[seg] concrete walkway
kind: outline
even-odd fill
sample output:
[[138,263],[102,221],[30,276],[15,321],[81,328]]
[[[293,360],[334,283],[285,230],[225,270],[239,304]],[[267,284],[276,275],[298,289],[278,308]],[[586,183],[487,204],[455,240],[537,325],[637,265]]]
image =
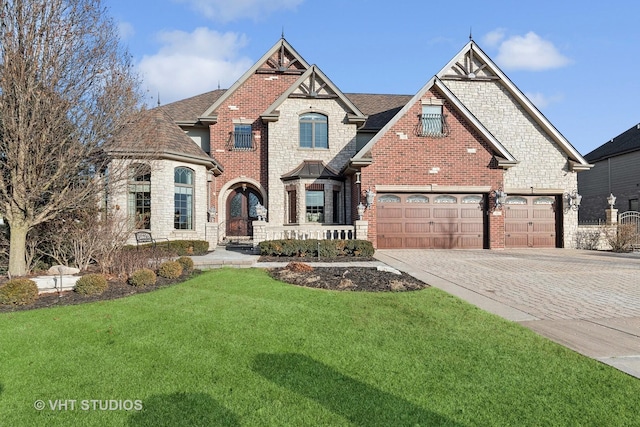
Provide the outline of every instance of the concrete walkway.
[[376,252],[376,258],[429,284],[461,298],[485,310],[518,323],[558,343],[589,357],[599,360],[640,379],[640,253],[622,254],[564,249],[532,249],[495,251],[479,250],[380,250]]

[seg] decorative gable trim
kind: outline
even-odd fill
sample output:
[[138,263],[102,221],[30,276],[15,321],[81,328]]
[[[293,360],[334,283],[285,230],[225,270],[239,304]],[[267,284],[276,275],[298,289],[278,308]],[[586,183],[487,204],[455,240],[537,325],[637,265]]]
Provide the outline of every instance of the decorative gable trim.
[[279,114],[277,110],[284,101],[289,98],[320,99],[334,99],[339,100],[347,107],[347,122],[351,124],[362,125],[366,122],[367,116],[362,113],[331,81],[316,65],[313,65],[277,99],[269,106],[265,112],[261,114],[262,121],[265,123],[278,120]]
[[351,164],[355,165],[363,161],[377,141],[380,140],[399,119],[406,115],[412,106],[419,102],[422,103],[423,98],[426,100],[425,94],[433,88],[436,88],[442,93],[444,98],[461,113],[468,123],[472,125],[489,144],[494,151],[498,160],[498,165],[502,167],[510,167],[518,163],[513,156],[484,126],[442,82],[437,76],[434,76],[376,135],[351,159]]
[[[213,104],[198,119],[204,123],[213,123],[217,122],[217,114],[213,113],[248,79],[253,75],[257,73],[272,73],[299,74],[308,69],[309,65],[285,39],[282,38],[270,49],[246,72]],[[275,63],[272,57],[277,54],[278,60]],[[287,67],[297,66],[295,72]],[[293,58],[284,62],[284,56]],[[266,63],[269,67],[263,67]]]
[[[570,160],[581,167],[572,170],[586,170],[592,167],[570,143],[500,69],[482,50],[472,39],[463,48],[449,63],[436,74],[437,78],[444,80],[449,79],[477,81],[499,80],[521,106],[562,149]],[[463,65],[459,61],[460,57],[464,57]]]

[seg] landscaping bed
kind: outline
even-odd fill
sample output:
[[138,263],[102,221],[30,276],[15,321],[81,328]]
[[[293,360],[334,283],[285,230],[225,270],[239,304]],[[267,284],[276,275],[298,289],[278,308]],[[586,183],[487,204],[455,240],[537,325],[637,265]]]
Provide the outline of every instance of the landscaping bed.
[[275,279],[295,285],[316,288],[333,290],[378,292],[391,291],[396,292],[418,290],[428,287],[425,283],[403,272],[399,274],[379,270],[375,267],[314,267],[310,264],[298,262],[291,262],[286,267],[271,269],[268,273]]

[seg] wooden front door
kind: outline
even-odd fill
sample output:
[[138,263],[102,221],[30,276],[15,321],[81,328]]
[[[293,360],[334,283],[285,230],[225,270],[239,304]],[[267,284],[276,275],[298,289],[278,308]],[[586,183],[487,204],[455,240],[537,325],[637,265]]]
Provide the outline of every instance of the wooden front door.
[[253,189],[246,187],[245,188],[239,187],[233,191],[227,200],[227,215],[226,224],[227,222],[226,233],[227,236],[245,236],[252,237],[253,233],[252,222],[257,219],[256,206],[258,203],[262,203],[262,199],[259,193]]

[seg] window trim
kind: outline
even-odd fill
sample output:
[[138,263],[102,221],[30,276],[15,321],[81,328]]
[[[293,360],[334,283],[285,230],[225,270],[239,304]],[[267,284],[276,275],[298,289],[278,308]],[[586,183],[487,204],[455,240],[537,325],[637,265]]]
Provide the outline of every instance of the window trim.
[[[151,230],[151,206],[152,202],[151,191],[151,168],[149,164],[143,163],[135,163],[130,166],[130,173],[128,183],[127,201],[128,207],[128,214],[132,221],[135,229],[146,230]],[[140,219],[137,218],[138,215],[142,215]],[[148,206],[145,206],[145,202],[148,202]],[[140,207],[141,212],[137,211]],[[139,206],[139,201],[142,204]],[[142,194],[141,198],[138,196]],[[140,227],[137,225],[143,225]]]
[[[329,149],[329,120],[328,115],[318,112],[307,112],[300,114],[298,119],[299,137],[298,145],[300,149],[315,150],[325,150]],[[307,124],[311,125],[311,146],[303,146],[302,125]],[[318,146],[317,129],[317,125],[324,125],[325,137],[322,142],[324,146]],[[320,118],[321,116],[325,120],[315,120],[312,118]]]
[[[194,230],[195,184],[195,172],[193,169],[183,166],[174,167],[174,230]],[[178,172],[182,170],[188,172],[191,182],[190,184],[180,182],[176,179]],[[180,211],[183,207],[178,205],[178,199],[177,195],[182,195],[191,196],[186,198],[186,206],[187,212],[185,216]],[[190,192],[178,192],[178,190],[190,190]],[[182,221],[183,216],[187,221]],[[184,222],[185,226],[181,226]]]

